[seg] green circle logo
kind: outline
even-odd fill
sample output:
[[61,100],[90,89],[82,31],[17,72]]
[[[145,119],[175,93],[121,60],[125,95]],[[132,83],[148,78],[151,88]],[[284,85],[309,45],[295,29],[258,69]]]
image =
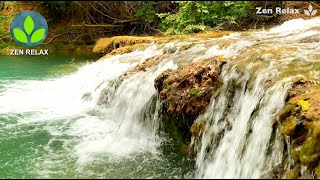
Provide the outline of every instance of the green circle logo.
[[45,39],[48,33],[48,26],[47,22],[44,17],[40,14],[34,11],[24,11],[15,16],[10,25],[10,33],[14,41],[18,44],[25,47],[34,47],[42,43]]

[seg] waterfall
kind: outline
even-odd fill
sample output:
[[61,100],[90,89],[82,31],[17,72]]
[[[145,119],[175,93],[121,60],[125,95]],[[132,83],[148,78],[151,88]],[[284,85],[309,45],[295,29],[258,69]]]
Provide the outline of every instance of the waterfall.
[[[86,64],[73,73],[59,77],[44,79],[0,81],[0,135],[0,141],[13,142],[20,137],[22,144],[15,143],[16,149],[26,150],[21,158],[27,158],[24,173],[31,173],[30,177],[49,178],[53,177],[78,178],[133,178],[181,178],[194,173],[186,167],[186,160],[178,161],[174,150],[166,150],[170,157],[164,155],[160,147],[167,139],[161,135],[160,107],[161,103],[154,85],[154,80],[167,69],[175,69],[186,64],[219,56],[227,61],[220,75],[222,85],[212,98],[209,105],[196,121],[204,121],[205,125],[202,135],[191,139],[191,145],[196,151],[196,178],[259,178],[264,177],[283,161],[284,145],[280,130],[275,124],[279,113],[285,105],[285,99],[295,77],[307,77],[312,80],[319,80],[319,60],[320,56],[319,35],[320,17],[307,20],[293,20],[267,31],[245,32],[237,32],[220,38],[175,40],[166,45],[152,44],[146,49],[100,59],[96,62]],[[124,77],[124,74],[151,57],[165,57],[157,64]],[[26,146],[24,141],[31,142],[30,147]],[[13,159],[18,163],[22,159]]]
[[[58,177],[60,172],[72,171],[63,177],[112,177],[113,168],[102,173],[92,173],[98,166],[90,167],[93,163],[103,165],[110,163],[114,165],[128,161],[138,167],[142,163],[154,162],[153,166],[160,166],[167,160],[160,157],[159,147],[163,141],[158,132],[160,124],[158,113],[160,104],[154,84],[154,80],[159,74],[168,69],[177,67],[172,60],[165,60],[148,70],[135,73],[120,81],[116,81],[122,74],[151,57],[162,55],[162,49],[152,44],[150,47],[142,51],[135,51],[131,53],[104,58],[96,62],[81,67],[74,73],[60,77],[42,80],[29,80],[15,81],[5,86],[5,90],[0,92],[0,118],[9,120],[0,131],[9,132],[9,137],[21,136],[24,132],[14,133],[17,128],[23,128],[34,127],[34,132],[47,132],[42,138],[49,138],[47,143],[36,146],[43,155],[30,158],[28,173],[32,172],[34,177]],[[150,177],[155,176],[155,170],[140,174],[137,168],[136,177]],[[118,173],[116,177],[126,177],[130,175]],[[132,162],[126,159],[130,157],[136,159]],[[108,98],[102,98],[107,94]],[[172,170],[172,174],[177,173]]]
[[[312,37],[319,37],[319,32],[316,28],[320,22],[318,17],[307,21],[300,19],[289,21],[278,27],[273,28],[268,31],[257,32],[246,36],[246,40],[254,44],[254,48],[243,52],[234,56],[226,56],[232,59],[243,59],[229,64],[223,70],[221,77],[223,84],[217,97],[213,97],[204,114],[200,115],[196,121],[200,122],[204,121],[206,125],[201,137],[192,137],[192,143],[197,153],[196,159],[197,171],[197,178],[261,178],[272,172],[274,168],[282,163],[284,147],[283,140],[280,134],[279,129],[273,126],[279,113],[285,104],[285,100],[288,91],[291,87],[293,78],[306,76],[318,79],[314,63],[319,56],[317,43],[312,40]],[[314,67],[308,72],[295,65]],[[278,54],[281,49],[291,49],[298,49],[299,53],[296,51],[289,51]],[[254,40],[259,38],[259,42]],[[271,41],[273,45],[270,46]]]
[[[270,87],[265,87],[265,83],[268,79],[279,74],[273,70],[272,66],[259,72],[253,82],[250,82],[251,73],[245,72],[238,72],[236,64],[231,69],[225,68],[222,75],[223,82],[223,86],[218,97],[212,101],[204,116],[206,120],[206,127],[199,143],[199,150],[197,158],[197,164],[199,168],[198,177],[201,178],[259,178],[266,167],[266,163],[270,154],[275,153],[283,154],[275,151],[279,149],[272,147],[274,142],[270,141],[273,130],[272,124],[278,113],[284,105],[287,91],[290,87],[290,82],[281,81],[276,83]],[[273,167],[281,162],[281,157],[276,157],[275,162],[271,161]],[[267,152],[270,148],[272,152]]]

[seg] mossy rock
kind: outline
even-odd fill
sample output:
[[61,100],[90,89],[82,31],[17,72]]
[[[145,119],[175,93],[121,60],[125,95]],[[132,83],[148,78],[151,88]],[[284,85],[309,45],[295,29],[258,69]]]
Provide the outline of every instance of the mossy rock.
[[298,179],[299,177],[300,175],[301,177],[300,170],[300,166],[296,166],[292,169],[288,170],[284,173],[284,178],[287,179]]
[[291,136],[293,135],[296,128],[298,124],[298,120],[297,118],[293,116],[290,116],[284,120],[282,124],[283,127],[282,132],[284,135]]
[[196,120],[191,127],[190,131],[193,136],[194,137],[198,137],[202,136],[203,133],[205,128],[205,119],[204,121],[203,116],[199,116],[202,118]]
[[[316,83],[306,80],[302,79],[298,79],[298,81],[294,82],[293,87],[288,94],[287,105],[282,111],[279,116],[279,121],[282,127],[282,132],[283,136],[289,136],[291,141],[290,147],[291,157],[293,161],[295,166],[307,166],[306,172],[310,178],[313,172],[319,179],[320,177],[320,126],[320,86]],[[286,178],[299,178],[302,176],[293,171],[287,171],[286,174]]]
[[302,146],[301,149],[299,157],[300,161],[303,165],[310,166],[314,166],[315,162],[316,164],[320,158],[320,139],[315,139],[311,137],[308,137],[308,138]]
[[300,153],[302,146],[299,146],[295,148],[292,148],[291,153],[291,158],[293,159],[294,163],[300,163]]
[[315,168],[315,172],[316,178],[320,178],[320,164]]
[[191,88],[190,90],[189,88],[189,93],[194,96],[196,96],[199,92],[200,90],[197,88]]
[[165,130],[174,141],[177,145],[181,153],[185,154],[189,154],[189,150],[190,152],[188,145],[189,140],[184,135],[182,129],[185,129],[182,124],[177,121],[174,120],[174,118],[171,118],[167,116],[165,118]]
[[211,38],[216,38],[221,37],[225,35],[229,35],[230,33],[231,32],[224,31],[222,32],[207,32],[188,35],[181,35],[163,36],[159,37],[153,36],[117,36],[105,38],[100,38],[96,43],[93,49],[93,53],[103,56],[109,53],[113,50],[121,47],[128,46],[136,44],[150,43],[154,42],[159,44],[162,43],[162,44],[173,40],[181,39],[181,40],[185,39],[189,39],[190,37],[197,38],[204,38],[202,39]]

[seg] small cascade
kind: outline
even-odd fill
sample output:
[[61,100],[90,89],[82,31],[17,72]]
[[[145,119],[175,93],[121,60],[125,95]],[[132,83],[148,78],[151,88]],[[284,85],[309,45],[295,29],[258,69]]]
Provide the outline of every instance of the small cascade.
[[[197,164],[199,168],[198,177],[201,178],[259,178],[267,166],[266,162],[271,154],[277,153],[282,155],[282,152],[272,152],[278,149],[268,146],[277,146],[274,140],[270,142],[273,130],[273,121],[278,113],[284,105],[287,91],[290,87],[290,83],[284,81],[278,82],[266,88],[265,84],[269,78],[275,77],[279,74],[273,70],[272,66],[264,70],[259,71],[254,80],[250,82],[252,76],[249,72],[238,71],[236,65],[229,69],[225,67],[222,77],[224,86],[221,89],[218,97],[214,99],[204,115],[199,118],[205,119],[206,125],[201,141],[197,143],[199,147],[198,148]],[[277,162],[271,160],[271,167],[275,166]]]
[[[228,63],[221,75],[223,85],[217,97],[213,97],[210,104],[207,108],[205,113],[198,117],[197,122],[204,122],[206,124],[201,137],[192,137],[192,145],[197,153],[196,161],[197,167],[197,178],[252,178],[273,177],[272,174],[276,167],[281,165],[284,154],[288,154],[290,158],[290,154],[284,149],[286,140],[281,136],[279,127],[274,126],[277,120],[279,113],[284,107],[287,94],[292,85],[293,79],[299,77],[306,77],[318,81],[319,77],[317,73],[318,66],[313,62],[319,62],[319,53],[317,52],[319,40],[315,41],[312,38],[319,35],[319,30],[320,19],[316,18],[306,21],[301,19],[289,21],[280,26],[267,31],[257,32],[250,34],[241,34],[249,43],[243,45],[250,45],[240,53],[230,56],[230,53],[225,53],[229,59],[235,60]],[[290,148],[290,142],[287,142],[286,148]],[[309,67],[309,71],[304,68]],[[291,160],[287,160],[290,165]],[[223,48],[220,53],[225,51]]]

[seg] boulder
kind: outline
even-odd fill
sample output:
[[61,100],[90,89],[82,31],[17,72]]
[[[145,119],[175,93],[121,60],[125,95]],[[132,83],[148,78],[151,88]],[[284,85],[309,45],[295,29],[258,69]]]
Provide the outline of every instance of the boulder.
[[197,134],[201,134],[200,128],[204,125],[194,126],[191,130],[191,127],[195,120],[207,107],[213,95],[217,94],[218,90],[221,85],[219,78],[222,68],[226,61],[220,58],[211,58],[201,61],[187,64],[175,70],[167,70],[158,76],[155,80],[155,87],[159,94],[160,100],[162,104],[162,110],[166,117],[166,124],[172,125],[172,122],[168,123],[168,121],[173,121],[173,124],[177,126],[177,130],[181,135],[184,142],[189,141],[191,137],[191,131]]

